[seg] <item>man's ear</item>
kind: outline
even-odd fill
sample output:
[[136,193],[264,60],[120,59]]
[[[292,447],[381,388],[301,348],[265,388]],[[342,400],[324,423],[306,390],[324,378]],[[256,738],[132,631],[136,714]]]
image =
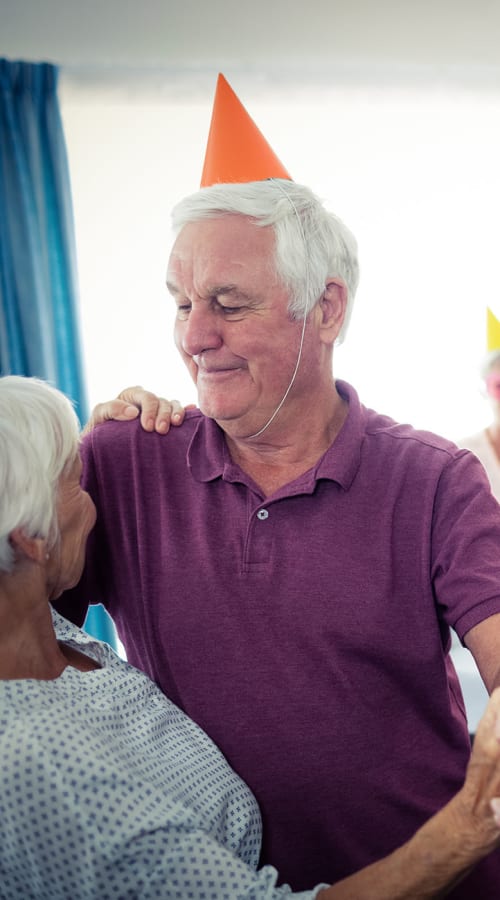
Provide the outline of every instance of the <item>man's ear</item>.
[[29,537],[22,527],[14,528],[9,537],[9,541],[14,550],[16,557],[20,560],[25,559],[36,563],[43,564],[47,557],[47,541],[41,538]]
[[343,281],[331,278],[327,280],[323,294],[319,302],[321,313],[321,336],[325,343],[333,344],[338,336],[344,320],[347,303],[347,288]]

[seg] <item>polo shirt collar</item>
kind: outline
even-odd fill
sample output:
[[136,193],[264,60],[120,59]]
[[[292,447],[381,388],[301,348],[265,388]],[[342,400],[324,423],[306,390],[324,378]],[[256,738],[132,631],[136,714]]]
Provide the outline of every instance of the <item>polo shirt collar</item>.
[[[354,389],[344,381],[336,380],[337,391],[349,405],[347,417],[336,439],[314,467],[293,483],[304,492],[313,492],[317,480],[326,479],[338,482],[345,490],[349,488],[360,465],[362,440],[364,433],[364,410]],[[222,429],[213,420],[201,415],[188,448],[187,461],[195,479],[201,482],[208,482],[220,477],[228,481],[248,481],[241,469],[231,460]]]

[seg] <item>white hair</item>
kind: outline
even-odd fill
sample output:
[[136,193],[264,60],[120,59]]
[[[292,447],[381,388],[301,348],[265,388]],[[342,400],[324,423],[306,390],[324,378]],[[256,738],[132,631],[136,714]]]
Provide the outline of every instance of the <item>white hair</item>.
[[56,510],[57,489],[60,477],[73,466],[78,453],[79,425],[76,414],[69,400],[59,391],[39,379],[11,375],[0,378],[0,572],[12,572],[15,562],[14,553],[8,537],[14,529],[22,527],[28,536],[47,538],[49,551],[59,539]]
[[275,237],[275,264],[277,277],[290,293],[289,312],[294,318],[301,319],[307,315],[323,294],[328,278],[339,278],[347,288],[348,301],[344,321],[339,340],[344,338],[349,322],[359,278],[356,239],[341,220],[325,208],[321,200],[308,187],[283,179],[270,179],[262,181],[239,184],[218,184],[204,188],[180,201],[172,210],[172,222],[175,233],[179,231],[184,225],[229,214],[238,214],[249,218],[258,226],[273,226]]

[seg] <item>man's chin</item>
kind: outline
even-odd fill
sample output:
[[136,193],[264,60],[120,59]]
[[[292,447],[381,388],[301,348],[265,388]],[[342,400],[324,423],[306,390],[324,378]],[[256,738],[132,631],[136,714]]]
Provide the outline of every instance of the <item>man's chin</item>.
[[205,416],[213,420],[225,431],[229,433],[245,434],[248,430],[248,423],[246,420],[245,411],[222,402],[207,402],[198,397],[198,407]]
[[207,417],[215,420],[220,424],[231,421],[239,416],[236,413],[232,412],[225,406],[223,404],[204,402],[199,399],[198,402],[198,407],[203,414]]
[[224,421],[238,415],[238,411],[233,403],[228,402],[229,398],[226,392],[226,396],[218,392],[198,391],[198,407],[203,414],[208,417],[214,419]]

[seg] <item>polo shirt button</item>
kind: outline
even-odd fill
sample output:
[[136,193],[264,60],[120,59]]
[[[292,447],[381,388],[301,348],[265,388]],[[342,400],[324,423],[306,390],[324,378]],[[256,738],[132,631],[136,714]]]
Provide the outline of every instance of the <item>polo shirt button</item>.
[[269,513],[267,509],[262,509],[257,513],[257,517],[262,521],[265,520],[269,517]]

